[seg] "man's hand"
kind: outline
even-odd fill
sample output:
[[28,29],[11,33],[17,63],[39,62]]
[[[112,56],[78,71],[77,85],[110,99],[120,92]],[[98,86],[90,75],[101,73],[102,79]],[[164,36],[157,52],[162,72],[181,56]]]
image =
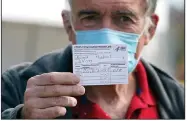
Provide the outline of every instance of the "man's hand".
[[38,75],[29,79],[27,83],[27,87],[24,96],[24,106],[22,110],[22,114],[23,118],[28,119],[50,119],[65,115],[66,113],[66,108],[64,107],[72,107],[76,106],[77,102],[77,100],[73,97],[71,96],[80,96],[84,94],[85,90],[83,86],[78,85],[79,81],[80,81],[74,74],[70,73],[51,72],[53,73],[48,73],[40,75]]

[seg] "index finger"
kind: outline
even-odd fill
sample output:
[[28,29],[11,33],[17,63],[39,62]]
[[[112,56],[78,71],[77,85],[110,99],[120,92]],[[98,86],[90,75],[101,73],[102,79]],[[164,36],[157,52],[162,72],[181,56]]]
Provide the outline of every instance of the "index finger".
[[32,85],[38,86],[53,85],[74,85],[79,83],[80,81],[79,79],[75,74],[67,72],[52,72],[50,73],[46,73],[33,77],[29,80]]

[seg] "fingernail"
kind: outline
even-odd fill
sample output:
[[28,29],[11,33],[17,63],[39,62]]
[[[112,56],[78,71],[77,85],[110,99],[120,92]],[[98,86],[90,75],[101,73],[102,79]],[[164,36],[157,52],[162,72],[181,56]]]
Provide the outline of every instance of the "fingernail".
[[79,76],[78,78],[75,74],[75,81],[74,79],[75,83],[79,83],[80,81]]
[[79,79],[75,79],[75,83],[79,83],[81,81]]
[[74,100],[73,102],[73,106],[76,106],[77,104],[77,100]]
[[82,86],[80,86],[79,89],[79,94],[83,95],[85,92],[85,88]]

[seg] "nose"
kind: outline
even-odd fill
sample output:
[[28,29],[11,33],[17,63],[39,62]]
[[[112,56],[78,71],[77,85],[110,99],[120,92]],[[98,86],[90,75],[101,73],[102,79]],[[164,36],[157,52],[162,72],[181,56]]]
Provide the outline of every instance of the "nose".
[[113,23],[111,18],[107,16],[105,16],[104,18],[103,16],[102,25],[101,27],[104,28],[115,29],[115,25]]

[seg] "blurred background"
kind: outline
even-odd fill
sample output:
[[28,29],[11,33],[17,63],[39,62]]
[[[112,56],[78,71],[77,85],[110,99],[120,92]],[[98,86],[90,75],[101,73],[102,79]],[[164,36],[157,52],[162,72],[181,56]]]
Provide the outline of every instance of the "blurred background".
[[[23,62],[27,61],[32,62],[44,54],[57,49],[61,48],[65,48],[69,42],[62,23],[61,16],[61,11],[68,8],[65,0],[2,0],[2,72],[11,66]],[[155,36],[148,46],[146,46],[143,52],[144,58],[172,75],[176,78],[182,83],[184,83],[184,40],[185,42],[184,33],[184,0],[159,0],[158,6],[156,12],[160,16],[160,20],[157,31]]]

